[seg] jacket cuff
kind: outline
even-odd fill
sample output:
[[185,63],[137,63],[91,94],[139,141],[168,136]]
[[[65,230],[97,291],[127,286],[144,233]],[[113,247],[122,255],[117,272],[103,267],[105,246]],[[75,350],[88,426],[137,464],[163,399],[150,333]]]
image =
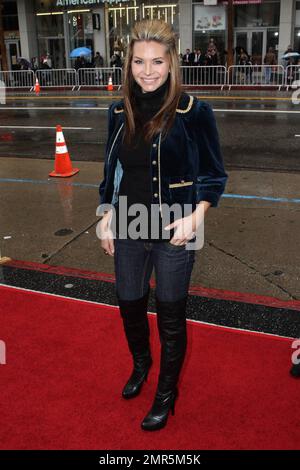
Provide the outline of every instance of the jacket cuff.
[[218,205],[219,200],[221,196],[220,194],[214,192],[208,191],[199,191],[197,194],[197,201],[196,199],[197,204],[201,202],[202,201],[207,201],[211,203],[211,207],[217,207]]

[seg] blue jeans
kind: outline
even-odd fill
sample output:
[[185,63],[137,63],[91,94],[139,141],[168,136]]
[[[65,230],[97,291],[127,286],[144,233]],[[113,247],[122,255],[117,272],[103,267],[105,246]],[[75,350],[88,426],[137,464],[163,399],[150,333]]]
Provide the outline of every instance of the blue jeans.
[[175,301],[183,298],[188,292],[189,284],[195,258],[195,250],[186,250],[185,245],[179,246],[173,245],[169,241],[145,242],[139,240],[115,238],[114,243],[115,250],[114,257],[116,284],[115,283],[116,292],[122,300],[135,300],[145,295],[148,289],[151,276],[154,267],[156,283],[156,295],[160,301]]
[[269,84],[271,79],[272,73],[272,67],[270,66],[271,67],[267,66],[269,67],[265,67],[265,83],[268,84]]

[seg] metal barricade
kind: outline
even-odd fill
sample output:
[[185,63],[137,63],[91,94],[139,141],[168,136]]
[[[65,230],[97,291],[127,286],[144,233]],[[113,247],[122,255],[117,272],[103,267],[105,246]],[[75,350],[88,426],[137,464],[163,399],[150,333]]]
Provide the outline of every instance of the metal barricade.
[[192,86],[211,87],[220,87],[222,90],[226,83],[226,66],[180,66],[182,83],[185,86],[194,87]]
[[40,69],[36,71],[36,76],[38,79],[41,87],[44,88],[55,87],[72,88],[72,92],[78,84],[78,77],[77,73],[75,69]]
[[[284,67],[281,65],[272,66],[264,65],[235,65],[228,68],[227,70],[225,66],[180,66],[183,87],[205,87],[218,88],[222,89],[228,86],[229,90],[233,87],[254,87],[259,88],[272,87],[276,87],[280,90],[283,87],[290,88],[294,82],[300,80],[300,65],[291,65]],[[42,88],[71,88],[73,92],[75,88],[88,87],[94,87],[106,89],[111,76],[113,86],[119,90],[122,85],[122,75],[123,71],[121,67],[104,67],[102,68],[82,68],[77,71],[74,69],[39,69],[35,73],[31,70],[4,71],[0,71],[0,81],[4,84],[7,89],[27,88],[32,92],[37,77]]]
[[82,68],[78,69],[78,83],[79,91],[81,87],[107,87],[110,75],[111,77],[113,86],[121,87],[122,79],[122,68],[118,67],[104,67],[100,68]]
[[4,84],[7,89],[29,88],[31,92],[32,88],[33,90],[35,79],[34,72],[31,70],[14,70],[10,71],[0,71],[0,81]]
[[230,89],[235,86],[242,87],[278,87],[279,91],[284,85],[284,70],[282,65],[271,66],[267,65],[236,65],[228,67],[227,76],[227,83]]
[[285,85],[288,91],[289,87],[293,87],[293,82],[299,82],[300,80],[300,65],[288,65],[285,69]]

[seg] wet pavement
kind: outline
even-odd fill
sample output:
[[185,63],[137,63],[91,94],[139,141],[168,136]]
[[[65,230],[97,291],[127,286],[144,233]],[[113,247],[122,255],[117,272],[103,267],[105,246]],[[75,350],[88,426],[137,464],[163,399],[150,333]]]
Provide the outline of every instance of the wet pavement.
[[[94,281],[90,286],[69,273],[70,288],[65,288],[69,277],[57,274],[50,277],[37,266],[58,266],[97,273],[114,274],[113,258],[104,255],[96,236],[98,189],[103,170],[104,147],[107,134],[107,109],[110,103],[120,95],[109,96],[86,94],[77,97],[66,95],[55,98],[55,94],[38,97],[8,97],[7,104],[0,106],[0,179],[1,200],[0,221],[0,255],[27,262],[33,262],[32,269],[6,265],[0,266],[1,283],[57,292],[54,288],[58,284],[60,294],[92,299],[90,292],[99,289],[94,300],[114,303],[112,281]],[[287,301],[300,300],[300,190],[300,136],[300,105],[292,105],[290,93],[252,93],[248,91],[224,92],[202,92],[203,99],[209,101],[215,110],[226,167],[229,175],[228,185],[218,208],[209,210],[205,219],[205,247],[197,252],[190,288],[198,286],[253,295],[270,296]],[[300,319],[294,312],[273,310],[273,327],[267,318],[271,313],[252,308],[256,320],[251,323],[251,306],[235,316],[236,304],[229,304],[232,311],[232,327],[247,327],[247,317],[251,329],[286,335],[296,335],[300,328]],[[48,177],[54,166],[55,138],[55,127],[58,123],[62,126],[72,160],[81,171],[68,179]],[[224,308],[213,302],[210,306],[190,308],[190,317],[223,324]],[[16,126],[40,127],[36,129],[13,128]]]
[[[103,161],[105,141],[107,134],[107,110],[110,103],[120,98],[120,92],[115,92],[109,96],[104,93],[59,94],[49,92],[39,97],[33,95],[23,96],[8,96],[6,105],[0,105],[0,156],[38,158],[52,159],[54,154],[55,126],[59,123],[63,128],[66,141],[74,161]],[[215,110],[226,167],[234,169],[240,168],[280,171],[300,171],[299,148],[299,137],[294,137],[300,134],[300,106],[291,102],[292,92],[255,92],[238,90],[219,92],[215,91],[189,92],[209,102]]]

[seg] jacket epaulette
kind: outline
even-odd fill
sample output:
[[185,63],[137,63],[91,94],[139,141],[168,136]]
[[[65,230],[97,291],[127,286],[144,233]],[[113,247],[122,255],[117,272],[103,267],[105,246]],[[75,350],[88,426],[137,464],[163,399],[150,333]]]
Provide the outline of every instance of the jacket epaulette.
[[179,100],[178,109],[177,107],[176,112],[183,114],[188,113],[190,110],[193,104],[194,100],[194,96],[190,95],[186,94],[188,93],[183,92]]

